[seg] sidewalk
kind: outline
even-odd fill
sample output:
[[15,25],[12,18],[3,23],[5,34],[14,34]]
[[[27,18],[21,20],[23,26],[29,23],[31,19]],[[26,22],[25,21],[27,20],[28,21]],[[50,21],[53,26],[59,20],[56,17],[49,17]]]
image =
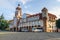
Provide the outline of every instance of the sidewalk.
[[15,33],[17,32],[0,32],[0,34],[8,34]]

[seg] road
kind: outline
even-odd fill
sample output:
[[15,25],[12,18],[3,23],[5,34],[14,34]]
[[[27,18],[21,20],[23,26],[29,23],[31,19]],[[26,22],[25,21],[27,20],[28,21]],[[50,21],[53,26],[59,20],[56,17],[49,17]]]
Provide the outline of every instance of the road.
[[0,32],[0,40],[60,40],[60,33],[53,33],[41,32],[40,33],[36,32]]

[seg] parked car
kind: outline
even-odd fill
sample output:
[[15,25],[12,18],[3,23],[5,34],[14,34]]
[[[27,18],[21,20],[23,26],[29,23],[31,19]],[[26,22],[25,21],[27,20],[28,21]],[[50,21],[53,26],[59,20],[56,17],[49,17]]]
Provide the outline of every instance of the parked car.
[[28,32],[28,29],[24,28],[20,30],[23,32]]
[[42,32],[43,30],[44,29],[38,28],[32,28],[32,32]]

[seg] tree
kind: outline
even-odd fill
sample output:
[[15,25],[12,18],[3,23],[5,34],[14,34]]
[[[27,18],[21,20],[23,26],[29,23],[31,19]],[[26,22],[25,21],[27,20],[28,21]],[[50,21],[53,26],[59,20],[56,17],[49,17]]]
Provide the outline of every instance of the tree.
[[56,21],[56,27],[60,29],[60,19],[59,19],[57,20]]
[[3,21],[4,19],[4,17],[2,13],[1,18]]
[[5,21],[3,14],[0,16],[0,30],[5,30],[8,26],[9,28],[9,23],[8,23],[6,19]]

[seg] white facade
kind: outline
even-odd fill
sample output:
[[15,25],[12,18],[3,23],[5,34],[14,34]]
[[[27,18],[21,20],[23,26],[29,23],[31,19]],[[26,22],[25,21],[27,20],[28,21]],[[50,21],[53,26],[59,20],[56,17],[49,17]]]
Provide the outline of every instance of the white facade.
[[36,26],[41,25],[39,26],[43,27],[43,20],[41,20],[40,21],[39,16],[33,16],[35,17],[25,18],[20,19],[20,22],[18,27],[25,27],[32,26]]
[[17,27],[17,23],[18,19],[15,17],[14,16],[13,26],[16,27]]
[[13,28],[13,22],[10,22],[9,28]]
[[12,26],[10,23],[9,28],[13,28],[13,24]]
[[[56,16],[48,13],[48,10],[45,8],[42,9],[42,13],[36,14],[35,15],[29,15],[28,17],[26,14],[24,14],[22,15],[22,11],[20,5],[18,5],[18,7],[16,8],[15,16],[13,20],[13,26],[12,26],[12,24],[10,26],[11,29],[12,27],[16,27],[17,30],[17,27],[19,28],[28,28],[28,27],[30,28],[30,27],[41,27],[42,29],[47,30],[47,29],[52,29],[52,30],[55,30],[57,28],[55,27],[56,25],[55,25],[55,22],[50,22],[49,20],[50,20],[49,17],[51,17],[51,16],[53,17],[56,18]],[[54,19],[54,20],[56,20]],[[17,25],[19,25],[17,26]],[[47,27],[45,28],[45,27]],[[48,28],[46,29],[46,28]],[[51,18],[52,19],[52,18]],[[44,28],[43,27],[44,27]],[[31,29],[32,29],[32,28]],[[45,28],[45,29],[44,28]],[[30,30],[30,29],[29,29]],[[50,31],[50,30],[49,31]]]
[[54,22],[48,21],[48,28],[51,28],[52,30],[56,30],[56,22]]

